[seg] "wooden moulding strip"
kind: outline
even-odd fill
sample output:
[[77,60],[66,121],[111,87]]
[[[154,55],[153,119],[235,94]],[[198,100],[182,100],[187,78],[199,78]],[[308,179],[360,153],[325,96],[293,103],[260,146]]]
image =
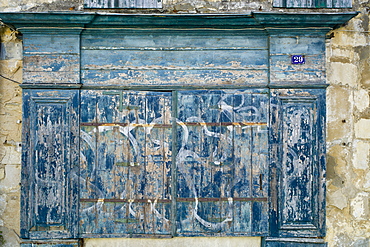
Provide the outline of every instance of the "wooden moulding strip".
[[269,200],[265,197],[261,198],[255,198],[248,197],[244,198],[177,198],[176,200],[179,202],[193,202],[197,201],[202,202],[206,202],[229,201],[265,201]]
[[82,198],[81,197],[80,202],[94,202],[119,203],[131,203],[129,202],[136,203],[170,203],[173,201],[169,199],[97,199],[93,198],[93,199],[86,198]]
[[[185,122],[180,124],[180,125],[193,126],[266,126],[267,124],[268,123],[262,122],[227,122],[217,123],[191,122]],[[172,124],[145,124],[125,123],[81,123],[81,126],[119,126],[124,127],[128,126],[137,127],[144,127],[163,128],[172,128]]]
[[129,126],[136,127],[145,127],[162,128],[172,128],[172,124],[145,124],[127,123],[81,123],[81,126],[118,126],[125,127]]
[[[131,203],[129,202],[136,203],[170,203],[173,201],[169,199],[98,199],[94,198],[92,199],[86,198],[82,198],[81,197],[80,202],[97,202],[118,203]],[[254,198],[248,197],[244,197],[246,198],[176,198],[176,201],[181,202],[193,202],[197,201],[202,202],[210,202],[215,201],[213,202],[222,201],[266,201],[269,199],[265,197],[258,197]]]

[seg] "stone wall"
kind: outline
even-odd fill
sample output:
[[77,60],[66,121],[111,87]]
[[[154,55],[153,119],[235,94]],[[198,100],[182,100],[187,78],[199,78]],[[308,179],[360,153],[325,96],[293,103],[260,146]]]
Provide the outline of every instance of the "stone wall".
[[[354,5],[354,9],[362,12],[347,25],[336,30],[331,33],[332,38],[327,40],[327,77],[329,85],[327,93],[327,150],[328,154],[327,177],[327,235],[326,239],[330,247],[370,247],[370,103],[370,73],[369,2],[358,0]],[[0,232],[0,243],[5,242],[4,246],[17,246],[17,234],[19,234],[19,196],[21,143],[21,90],[17,83],[0,77]],[[271,3],[264,0],[258,2],[252,1],[176,0],[164,0],[164,9],[154,11],[171,13],[246,12],[260,10],[266,11],[271,9]],[[0,74],[15,81],[22,82],[22,51],[21,42],[16,33],[7,27],[0,27],[1,44],[0,63]],[[50,10],[77,11],[83,8],[82,0],[2,0],[0,4],[0,11],[46,11]],[[124,10],[129,12],[134,10]]]
[[0,27],[1,48],[0,61],[0,75],[9,78],[11,81],[0,76],[0,232],[0,243],[4,246],[17,246],[17,236],[19,233],[20,188],[21,154],[21,123],[22,115],[21,111],[22,101],[22,94],[21,89],[17,83],[11,80],[22,82],[22,44],[16,35],[17,33],[6,27]]
[[370,204],[370,169],[369,162],[370,140],[370,110],[369,103],[370,75],[369,16],[365,9],[346,26],[336,30],[332,33],[334,37],[328,42],[327,55],[327,78],[330,85],[327,92],[327,128],[327,150],[328,154],[327,177],[327,239],[329,246],[338,247],[370,247]]

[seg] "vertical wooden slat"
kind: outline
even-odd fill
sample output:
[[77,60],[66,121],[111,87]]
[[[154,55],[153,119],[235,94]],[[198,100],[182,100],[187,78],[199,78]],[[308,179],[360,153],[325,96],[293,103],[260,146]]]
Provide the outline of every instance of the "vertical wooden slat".
[[149,200],[148,209],[150,219],[150,223],[148,233],[160,233],[169,232],[170,226],[169,218],[166,218],[166,213],[164,205],[156,200],[159,199],[170,199],[169,189],[170,179],[167,174],[170,170],[170,163],[172,158],[171,153],[171,141],[172,127],[170,119],[171,115],[171,98],[167,96],[165,97],[157,93],[151,93],[146,96],[146,114],[147,112],[146,123],[150,123],[151,127],[145,128],[145,132],[149,134],[146,139],[147,144],[146,148],[147,162],[145,183],[146,182],[145,196]]
[[[211,91],[200,90],[178,92],[178,128],[176,164],[177,168],[177,210],[178,234],[186,236],[199,236],[246,235],[250,234],[263,235],[267,231],[266,184],[267,170],[264,166],[267,152],[266,135],[266,118],[267,96],[258,90],[235,91],[231,90],[222,91],[218,90]],[[171,151],[172,145],[171,100],[168,93],[120,91],[96,91],[96,116],[87,110],[84,118],[91,122],[82,124],[81,129],[85,139],[83,154],[95,153],[89,147],[95,145],[97,157],[95,170],[82,172],[92,184],[86,187],[87,198],[98,200],[91,208],[83,208],[86,212],[80,221],[83,233],[115,236],[122,230],[127,234],[170,234],[171,204],[159,201],[164,198],[170,201],[170,181],[172,156]],[[87,233],[87,222],[95,225],[95,229]],[[125,202],[109,202],[110,199],[125,199]],[[91,103],[85,102],[83,107],[90,107]],[[263,201],[254,202],[254,197]],[[87,200],[83,205],[89,205]]]
[[[249,91],[237,92],[225,90],[223,91],[187,91],[179,93],[179,120],[182,124],[183,133],[179,138],[186,143],[180,145],[179,158],[189,157],[196,162],[178,162],[179,175],[178,184],[178,198],[187,197],[187,202],[180,201],[178,209],[180,226],[179,233],[185,235],[209,235],[251,234],[252,206],[253,197],[262,199],[261,210],[255,210],[258,214],[255,224],[260,225],[259,219],[263,216],[264,224],[268,225],[265,214],[267,202],[263,197],[267,195],[266,183],[262,184],[267,176],[267,170],[261,162],[266,162],[267,148],[267,132],[262,130],[260,136],[255,143],[251,125],[263,125],[266,131],[266,122],[267,94],[262,95],[259,99],[260,94],[258,90],[256,94],[258,99],[253,102]],[[256,230],[256,234],[267,234],[267,228]],[[257,187],[259,193],[253,193],[252,188]],[[265,194],[259,192],[265,185]],[[255,109],[262,110],[261,114],[257,113]],[[193,209],[193,217],[188,215]],[[253,155],[259,157],[264,158],[253,158]],[[260,143],[265,146],[259,148]],[[234,197],[239,199],[234,202]],[[265,173],[260,177],[261,172]]]
[[[247,198],[252,196],[252,190],[251,185],[252,181],[252,152],[251,148],[253,143],[252,132],[251,126],[236,125],[234,130],[235,156],[234,197],[243,198]],[[238,234],[251,231],[251,202],[247,201],[235,201],[234,224],[234,231]],[[236,99],[234,105],[236,109],[235,118],[235,122],[239,123],[246,122],[251,122],[250,116],[251,96],[250,94],[244,94],[240,92],[234,96]]]
[[[268,159],[268,134],[266,125],[261,125],[252,127],[251,130],[253,138],[252,152],[252,156],[251,158],[253,166],[252,173],[252,196],[256,198],[267,198],[268,194],[268,169],[267,165]],[[268,214],[266,213],[268,210],[268,205],[267,201],[256,201],[252,203],[252,228],[251,230],[253,235],[257,235],[267,233],[269,229],[268,226]],[[252,106],[260,106],[254,114],[255,119],[260,123],[267,123],[266,107],[260,107],[264,105],[267,106],[267,99],[266,94],[257,94],[252,96]]]
[[[96,169],[92,171],[83,171],[86,180],[91,180],[91,190],[86,190],[81,217],[81,231],[85,234],[97,234],[101,236],[116,236],[122,234],[170,234],[170,223],[168,219],[170,208],[161,200],[166,199],[170,202],[169,189],[164,189],[169,183],[166,173],[170,173],[171,147],[170,135],[171,131],[171,100],[169,93],[139,92],[114,90],[110,91],[95,91],[95,97],[97,117],[93,119],[84,116],[87,122],[82,123],[81,130],[86,142],[94,142],[96,155]],[[85,144],[86,148],[81,151],[86,154],[93,153],[89,144]],[[88,231],[86,222],[90,222],[94,227]],[[89,207],[89,199],[96,202]],[[84,102],[84,108],[92,105]],[[85,130],[94,133],[86,134]]]
[[[234,211],[234,201],[230,198],[233,198],[233,194],[232,192],[235,173],[235,156],[234,137],[235,125],[228,124],[236,122],[235,113],[235,104],[236,99],[233,91],[226,91],[222,96],[222,100],[217,104],[221,105],[222,113],[225,118],[221,121],[221,128],[220,149],[222,156],[222,161],[218,170],[220,179],[220,188],[219,186],[221,202],[220,200],[221,207],[219,221],[221,223],[221,235],[229,235],[233,233],[233,221],[235,218]],[[228,200],[224,199],[223,198],[228,198]]]
[[[200,150],[194,150],[194,152],[200,156],[200,161],[197,165],[199,170],[199,178],[202,182],[197,189],[199,198],[210,198],[214,199],[220,197],[220,183],[221,181],[219,167],[222,161],[221,138],[222,132],[220,111],[217,107],[220,100],[221,96],[218,92],[213,92],[205,93],[203,92],[199,95],[197,95],[199,111],[196,116],[200,119],[196,122],[215,123],[215,126],[198,126],[194,131],[194,135],[197,135],[201,146],[209,144],[207,153],[200,152]],[[198,203],[197,214],[198,218],[196,218],[195,222],[201,234],[207,233],[212,236],[221,230],[216,228],[218,227],[220,216],[220,201],[212,201],[210,202],[204,201]],[[208,131],[211,132],[207,134]]]
[[251,99],[251,118],[252,122],[260,123],[251,128],[253,139],[253,144],[251,148],[252,162],[253,166],[252,175],[252,193],[254,197],[267,197],[267,175],[266,171],[268,170],[267,166],[268,158],[268,145],[267,120],[267,115],[266,111],[267,103],[267,94],[252,94]]

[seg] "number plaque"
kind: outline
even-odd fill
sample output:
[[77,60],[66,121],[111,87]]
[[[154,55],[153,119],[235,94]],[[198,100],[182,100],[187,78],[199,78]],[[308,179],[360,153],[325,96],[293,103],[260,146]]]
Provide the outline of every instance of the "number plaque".
[[291,63],[294,64],[303,64],[305,63],[305,59],[304,55],[292,55],[291,58]]

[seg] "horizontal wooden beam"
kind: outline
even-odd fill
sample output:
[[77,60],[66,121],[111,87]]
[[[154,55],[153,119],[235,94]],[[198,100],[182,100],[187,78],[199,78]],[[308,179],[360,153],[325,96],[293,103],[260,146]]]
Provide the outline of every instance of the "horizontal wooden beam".
[[224,30],[247,29],[264,29],[280,27],[283,28],[326,28],[330,29],[342,25],[358,14],[356,12],[328,13],[291,13],[269,12],[260,12],[245,14],[128,14],[106,13],[76,12],[69,13],[61,12],[42,12],[36,13],[24,12],[20,13],[4,12],[0,14],[1,21],[14,26],[20,30],[24,30],[30,32],[39,32],[44,29],[50,31],[53,29],[61,31],[75,30],[77,32],[88,29],[93,29],[103,30],[111,28],[136,29],[152,29],[156,28],[163,29],[181,29],[185,30],[194,29],[220,29]]

